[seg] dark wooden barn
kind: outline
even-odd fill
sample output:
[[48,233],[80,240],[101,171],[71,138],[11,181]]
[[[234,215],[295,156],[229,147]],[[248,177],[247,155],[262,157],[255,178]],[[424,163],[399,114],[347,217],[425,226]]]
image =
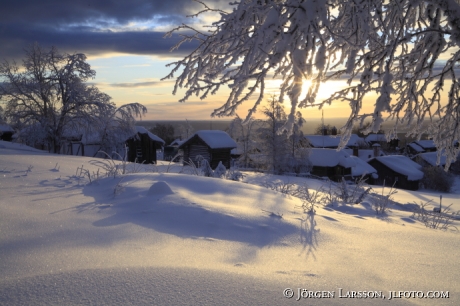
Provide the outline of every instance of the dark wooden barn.
[[369,182],[370,184],[377,185],[393,186],[397,188],[409,190],[418,190],[419,186],[419,182],[423,177],[423,173],[421,170],[421,166],[405,156],[399,155],[391,155],[387,156],[380,156],[369,160],[368,163],[377,170],[378,178],[372,178]]
[[225,132],[217,130],[202,130],[197,132],[191,137],[180,144],[179,149],[182,149],[184,153],[183,159],[185,164],[191,161],[196,165],[198,164],[199,156],[208,161],[212,169],[216,168],[220,161],[228,169],[231,164],[231,150],[237,147],[236,142]]
[[341,181],[343,178],[348,179],[352,179],[352,169],[355,165],[355,161],[350,158],[349,154],[343,151],[337,151],[333,149],[311,148],[309,156],[309,161],[311,164],[312,168],[310,172],[313,175],[321,177],[327,177],[334,181]]
[[156,153],[158,149],[161,149],[165,142],[160,138],[147,130],[143,127],[139,126],[136,126],[136,133],[130,138],[125,142],[128,148],[127,160],[131,162],[143,163],[147,164],[156,163],[157,161]]
[[14,130],[8,125],[4,123],[0,120],[0,140],[8,141],[12,141],[12,137],[14,133]]

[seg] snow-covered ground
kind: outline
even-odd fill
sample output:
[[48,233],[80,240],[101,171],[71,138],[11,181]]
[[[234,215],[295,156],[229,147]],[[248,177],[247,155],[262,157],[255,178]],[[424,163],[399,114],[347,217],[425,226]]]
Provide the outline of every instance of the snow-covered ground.
[[[362,204],[328,207],[318,206],[314,216],[307,215],[299,208],[301,201],[260,186],[268,182],[286,181],[319,189],[321,181],[299,178],[247,173],[244,182],[165,172],[176,172],[182,167],[165,165],[147,168],[152,171],[100,179],[89,185],[87,179],[75,176],[79,167],[93,171],[98,171],[91,158],[48,154],[23,146],[0,141],[0,305],[129,305],[316,305],[351,305],[360,304],[383,305],[460,305],[460,233],[454,230],[444,231],[429,229],[412,217],[409,204],[431,199],[438,203],[439,193],[424,191],[415,192],[399,190],[394,199],[398,202],[385,217],[377,217],[367,201]],[[457,179],[453,194],[443,194],[443,205],[453,203],[454,210],[460,209],[460,183]],[[430,290],[448,292],[449,298],[390,298],[394,296],[430,294]],[[351,298],[352,291],[380,294],[385,298]],[[309,291],[310,297],[297,297],[303,288]],[[285,298],[287,288],[293,289],[293,298]]]

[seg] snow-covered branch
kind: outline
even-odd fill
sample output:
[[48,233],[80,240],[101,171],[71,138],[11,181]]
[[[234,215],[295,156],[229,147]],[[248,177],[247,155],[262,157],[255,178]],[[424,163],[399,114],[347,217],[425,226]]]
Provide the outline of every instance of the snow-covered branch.
[[[460,102],[456,97],[458,81],[455,71],[458,67],[458,49],[460,45],[460,7],[457,0],[399,0],[395,1],[375,0],[364,1],[350,0],[280,0],[274,1],[258,0],[234,2],[232,13],[220,12],[220,19],[212,24],[213,30],[206,34],[197,32],[183,38],[188,40],[199,39],[199,47],[181,60],[171,64],[173,71],[165,78],[174,78],[177,73],[174,94],[180,88],[186,88],[182,103],[194,95],[204,98],[226,85],[231,89],[227,101],[213,112],[213,116],[233,116],[237,108],[255,94],[257,98],[248,114],[248,118],[253,115],[264,97],[265,85],[270,74],[280,81],[279,99],[290,98],[291,108],[285,128],[291,133],[297,108],[322,106],[344,100],[351,106],[350,119],[342,129],[344,135],[349,135],[353,125],[371,117],[372,123],[368,131],[380,129],[380,125],[388,118],[395,120],[395,126],[389,138],[402,126],[410,128],[411,134],[420,136],[422,132],[430,132],[440,149],[445,148],[450,161],[456,156],[459,150],[451,143],[459,140],[460,133],[456,119],[460,110]],[[340,77],[348,79],[348,88],[332,93],[330,98],[321,101],[316,97],[322,84]],[[378,93],[373,113],[363,113],[364,99],[371,93]],[[306,80],[311,80],[311,86],[303,98],[301,91]],[[433,123],[429,130],[422,124],[429,118]],[[194,16],[214,10],[204,4],[205,9]]]

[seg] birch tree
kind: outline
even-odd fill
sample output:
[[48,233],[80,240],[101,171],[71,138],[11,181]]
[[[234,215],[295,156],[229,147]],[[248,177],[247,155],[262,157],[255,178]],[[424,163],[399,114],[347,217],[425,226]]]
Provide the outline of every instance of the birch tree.
[[86,56],[80,53],[72,54],[62,54],[54,47],[47,51],[42,49],[37,43],[26,49],[26,54],[21,67],[14,62],[3,61],[0,65],[0,98],[6,104],[5,117],[19,129],[27,132],[29,138],[32,142],[46,145],[50,151],[59,153],[62,139],[65,132],[73,130],[90,129],[94,132],[100,132],[101,141],[106,142],[118,132],[110,133],[116,126],[118,130],[126,131],[126,124],[133,129],[133,117],[146,113],[146,108],[138,103],[132,103],[117,109],[110,96],[100,91],[97,87],[88,85],[87,81],[95,77],[95,72],[86,61]]
[[[460,6],[456,0],[243,0],[232,3],[233,11],[227,12],[212,8],[198,0],[205,7],[193,17],[209,12],[218,13],[220,18],[210,25],[209,31],[202,31],[183,24],[166,35],[182,30],[183,39],[176,47],[187,41],[197,40],[200,46],[182,59],[171,64],[172,70],[165,78],[176,78],[174,93],[180,88],[186,88],[182,103],[195,94],[203,99],[224,87],[230,87],[230,93],[226,102],[214,110],[213,116],[234,116],[238,106],[256,96],[246,118],[252,117],[265,96],[267,80],[275,78],[280,80],[279,97],[289,99],[291,107],[287,121],[282,129],[292,133],[296,112],[299,108],[312,107],[322,107],[327,104],[344,102],[350,105],[349,119],[342,128],[342,146],[346,143],[355,124],[361,124],[368,118],[372,123],[365,132],[377,132],[384,121],[390,118],[394,120],[394,127],[387,137],[392,138],[400,127],[409,128],[409,135],[418,137],[425,132],[429,133],[439,149],[445,148],[448,158],[447,167],[460,150],[453,144],[460,139],[460,106],[458,68],[460,56]],[[323,100],[317,98],[319,88],[325,83],[337,78],[347,79],[347,86]],[[372,113],[363,111],[364,97],[370,93],[378,93]],[[312,83],[305,96],[301,96],[303,83],[308,80]],[[431,123],[427,128],[423,123],[428,118]]]
[[250,155],[257,152],[257,145],[256,132],[264,122],[251,118],[244,125],[242,119],[237,115],[231,122],[227,131],[231,138],[237,142],[241,155],[239,159],[239,162],[242,167],[247,168],[250,162]]

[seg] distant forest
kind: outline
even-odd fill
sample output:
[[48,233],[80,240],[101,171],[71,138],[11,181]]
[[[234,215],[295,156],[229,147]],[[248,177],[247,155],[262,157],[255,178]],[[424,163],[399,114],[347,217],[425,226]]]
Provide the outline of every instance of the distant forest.
[[[195,131],[202,130],[221,130],[225,131],[229,127],[231,120],[188,120],[188,123],[192,126]],[[150,128],[154,127],[156,123],[170,124],[176,128],[182,125],[186,124],[187,120],[144,120],[136,122],[136,126],[137,125],[143,126],[150,130]],[[322,121],[320,118],[314,118],[312,119],[306,118],[306,122],[301,129],[304,134],[313,134]],[[343,126],[346,122],[347,118],[324,118],[324,124],[337,127],[338,129]],[[383,123],[382,128],[384,131],[388,130],[393,127],[393,123],[391,121]],[[401,129],[401,133],[397,133],[401,140],[405,131]],[[179,134],[177,130],[175,134]]]

